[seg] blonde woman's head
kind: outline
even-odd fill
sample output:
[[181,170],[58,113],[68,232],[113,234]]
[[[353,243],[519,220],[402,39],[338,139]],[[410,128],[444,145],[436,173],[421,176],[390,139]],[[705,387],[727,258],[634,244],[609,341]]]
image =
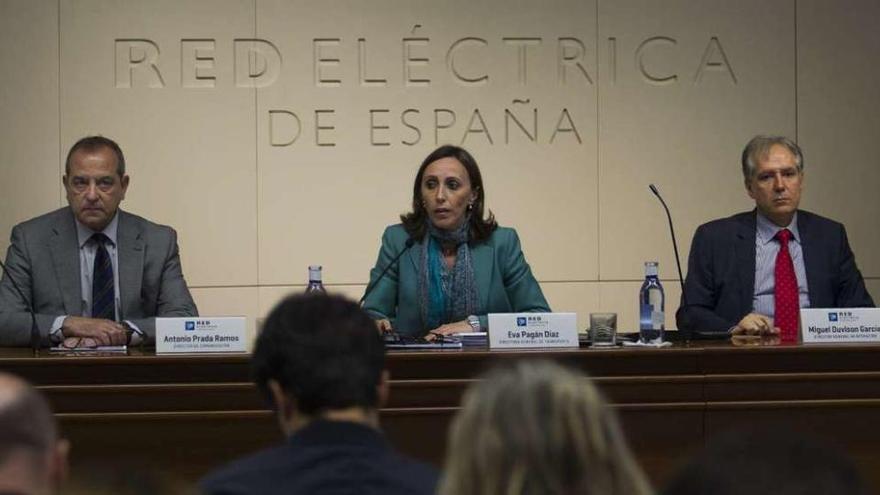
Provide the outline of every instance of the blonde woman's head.
[[614,413],[593,384],[584,376],[547,361],[522,361],[490,371],[465,394],[462,408],[451,426],[444,478],[440,490],[441,495],[482,495],[601,494],[606,495],[651,493],[648,484],[629,452]]

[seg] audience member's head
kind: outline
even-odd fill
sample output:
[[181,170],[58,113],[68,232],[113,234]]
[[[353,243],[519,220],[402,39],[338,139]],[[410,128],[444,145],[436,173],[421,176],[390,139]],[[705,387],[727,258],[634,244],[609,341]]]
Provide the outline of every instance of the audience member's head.
[[376,410],[387,394],[387,375],[384,371],[384,345],[371,318],[354,302],[337,296],[298,295],[290,297],[275,307],[268,317],[256,344],[252,359],[255,382],[277,411],[285,432],[289,433],[308,420],[320,417],[327,419],[357,419],[364,414],[369,421],[375,421]]
[[868,493],[855,465],[839,450],[803,434],[762,429],[745,431],[733,431],[712,439],[703,453],[684,468],[665,491],[665,495],[744,495],[763,494],[786,495],[860,495]]
[[59,440],[57,427],[48,403],[41,394],[28,383],[12,375],[0,372],[0,493],[11,493],[32,495],[53,493],[57,486],[66,476],[67,456],[67,441]]
[[630,454],[615,414],[592,383],[582,375],[546,361],[521,361],[512,366],[497,368],[488,373],[466,393],[461,410],[455,419],[450,431],[444,478],[439,492],[444,495],[520,495],[565,494],[606,495],[651,493],[647,481]]

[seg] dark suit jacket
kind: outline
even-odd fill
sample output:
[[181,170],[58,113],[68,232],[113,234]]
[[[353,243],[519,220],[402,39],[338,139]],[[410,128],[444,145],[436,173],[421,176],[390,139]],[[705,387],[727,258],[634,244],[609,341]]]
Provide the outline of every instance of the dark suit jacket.
[[283,446],[267,450],[238,461],[211,474],[200,482],[201,492],[208,495],[281,495],[350,495],[433,495],[438,477],[436,469],[394,453],[381,434],[373,428],[355,423],[318,420],[308,425],[290,437]]
[[[24,222],[13,227],[6,262],[8,270],[29,300],[22,300],[5,274],[0,284],[0,346],[24,346],[30,343],[31,319],[28,308],[33,307],[44,346],[48,343],[48,332],[55,318],[62,315],[82,315],[80,259],[75,221],[72,211],[65,207]],[[182,274],[175,231],[169,227],[155,224],[143,218],[118,210],[117,248],[121,318],[132,322],[147,335],[150,342],[155,338],[155,316],[197,316],[197,309]]]
[[[516,230],[498,226],[486,241],[470,246],[477,288],[483,312],[479,315],[483,329],[487,328],[487,314],[513,312],[549,312],[550,308],[524,257]],[[365,300],[363,308],[375,318],[388,318],[397,333],[409,335],[424,335],[429,329],[423,328],[418,297],[418,283],[420,256],[424,240],[414,244],[387,273]],[[408,235],[402,225],[398,224],[387,227],[382,238],[382,244],[376,265],[371,271],[370,283],[374,282],[380,273],[405,246]]]
[[[692,331],[698,336],[712,337],[723,336],[747,314],[751,312],[754,294],[756,253],[756,210],[702,224],[696,231],[692,242],[682,303],[676,315],[678,328]],[[797,215],[811,307],[819,308],[850,307],[873,307],[874,303],[867,291],[848,242],[844,225],[800,209]]]

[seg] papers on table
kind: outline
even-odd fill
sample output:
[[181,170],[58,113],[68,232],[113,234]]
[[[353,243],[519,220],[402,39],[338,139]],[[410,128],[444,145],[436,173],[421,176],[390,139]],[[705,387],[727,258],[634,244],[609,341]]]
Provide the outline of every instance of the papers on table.
[[57,345],[49,348],[50,353],[86,355],[95,354],[127,354],[127,345],[117,346],[78,347],[74,347],[72,348],[61,345]]
[[488,347],[488,336],[487,332],[466,332],[462,333],[454,334],[450,337],[454,340],[459,341],[464,348],[479,347]]

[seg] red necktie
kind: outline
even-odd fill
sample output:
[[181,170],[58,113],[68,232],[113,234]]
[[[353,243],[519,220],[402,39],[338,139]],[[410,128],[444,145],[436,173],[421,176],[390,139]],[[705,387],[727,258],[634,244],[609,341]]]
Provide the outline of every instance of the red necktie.
[[781,332],[781,341],[786,342],[797,342],[799,311],[799,300],[798,285],[793,264],[788,248],[788,241],[793,237],[789,229],[781,229],[776,236],[780,243],[779,251],[777,255],[774,273],[775,277],[775,287],[774,291],[775,301],[775,311],[774,322]]

